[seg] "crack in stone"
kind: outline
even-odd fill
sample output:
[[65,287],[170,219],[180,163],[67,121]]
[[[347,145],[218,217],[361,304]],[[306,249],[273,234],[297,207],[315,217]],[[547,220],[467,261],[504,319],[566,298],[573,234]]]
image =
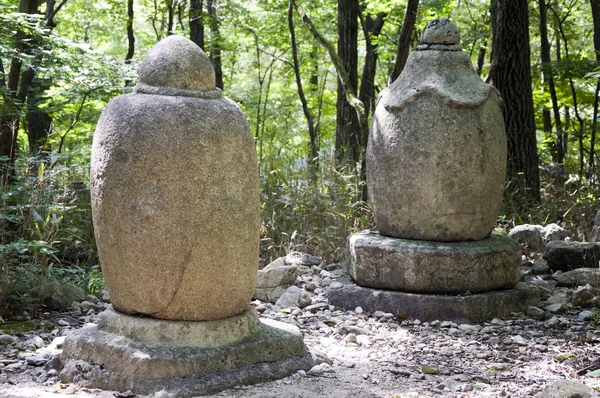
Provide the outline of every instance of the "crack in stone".
[[[180,272],[180,276],[177,282],[177,284],[170,301],[168,302],[162,310],[152,313],[151,316],[159,318],[162,318],[173,303],[178,295],[179,292],[183,284],[182,282],[187,269],[191,261],[192,254],[192,250],[189,250],[187,254],[183,263],[184,264]],[[176,315],[182,310],[179,310],[172,315]],[[168,317],[172,319],[172,316]]]

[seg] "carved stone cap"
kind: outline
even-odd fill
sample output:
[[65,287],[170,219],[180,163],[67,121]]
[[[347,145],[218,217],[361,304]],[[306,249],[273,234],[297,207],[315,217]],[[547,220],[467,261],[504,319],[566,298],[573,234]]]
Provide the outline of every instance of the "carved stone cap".
[[140,64],[139,72],[140,78],[138,85],[134,89],[134,93],[194,97],[209,99],[221,98],[221,90],[216,87],[214,70],[211,62],[203,50],[190,40],[180,36],[169,36],[156,44],[143,59]]
[[459,44],[460,36],[455,25],[446,18],[438,18],[429,22],[421,37],[421,45],[408,58],[404,69],[398,78],[385,90],[380,95],[381,104],[390,112],[402,109],[412,102],[424,95],[431,95],[450,107],[461,108],[476,108],[489,98],[501,105],[501,100],[499,93],[494,87],[482,81],[475,71],[471,63],[470,57],[462,51]]
[[456,26],[446,17],[441,17],[432,20],[428,23],[421,36],[420,44],[416,50],[431,50],[454,51],[458,51],[462,50],[460,43],[460,35]]

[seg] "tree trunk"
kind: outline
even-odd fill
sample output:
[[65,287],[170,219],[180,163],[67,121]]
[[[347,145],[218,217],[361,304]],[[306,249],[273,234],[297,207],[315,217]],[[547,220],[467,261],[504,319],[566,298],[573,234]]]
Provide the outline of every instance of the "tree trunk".
[[[569,75],[569,84],[572,96],[574,113],[579,125],[578,137],[580,157],[579,175],[582,176],[584,171],[584,161],[585,157],[583,145],[584,121],[579,112],[578,99],[577,94],[572,76]],[[565,18],[560,18],[558,14],[554,8],[551,8],[556,18],[560,35],[562,37],[564,44],[564,48],[566,60],[569,61],[570,59],[568,41],[567,37],[565,33],[563,23]]]
[[[596,86],[593,110],[593,116],[591,130],[589,168],[590,175],[595,175],[595,143],[598,125],[598,116],[600,85],[600,78],[599,78]],[[590,0],[592,11],[592,15],[594,27],[594,46],[596,53],[596,59],[600,64],[600,0]]]
[[[544,83],[546,83],[550,92],[556,128],[556,161],[562,170],[564,167],[564,160],[567,149],[567,144],[564,135],[553,77],[553,72],[551,63],[550,46],[548,38],[547,23],[547,10],[545,0],[538,0],[540,16],[539,23],[541,46],[541,64]],[[546,119],[549,115],[544,114],[544,118],[545,130],[547,121]]]
[[496,37],[493,44],[498,47],[494,50],[497,63],[492,76],[493,82],[500,92],[504,102],[504,119],[506,127],[508,146],[507,173],[508,180],[518,188],[519,196],[536,202],[540,200],[540,187],[536,141],[536,129],[532,93],[529,36],[528,0],[497,0]]
[[189,17],[190,39],[196,44],[204,50],[205,46],[204,39],[203,9],[203,0],[190,0],[189,11]]
[[488,43],[485,39],[480,47],[478,54],[476,71],[478,75],[481,76],[485,59],[487,48]]
[[316,175],[315,165],[318,160],[319,145],[313,116],[309,109],[303,88],[300,74],[298,54],[293,19],[293,1],[289,0],[287,16],[291,39],[293,62],[293,68],[297,87],[298,95],[301,101],[302,107],[307,123],[309,132],[310,144],[310,154],[308,158],[308,167],[312,178],[315,179]]
[[[129,65],[132,61],[135,51],[135,38],[133,29],[134,11],[134,0],[127,0],[127,15],[126,28],[128,44],[128,50],[125,57],[125,63]],[[125,86],[129,86],[131,84],[131,80],[125,80]]]
[[167,35],[173,35],[175,11],[176,1],[174,0],[167,0],[166,2],[168,11],[167,28]]
[[124,60],[129,64],[134,55],[135,49],[135,40],[133,28],[134,12],[134,0],[127,0],[127,19],[126,26],[128,45],[128,50]]
[[398,78],[404,67],[409,54],[411,39],[415,26],[419,0],[408,0],[402,25],[400,30],[396,54],[396,58],[391,76],[389,78],[389,84]]
[[48,136],[51,134],[52,122],[52,118],[46,113],[38,108],[28,111],[26,117],[27,131],[29,147],[31,155],[42,155],[48,152],[47,141]]
[[[22,74],[20,84],[22,88],[23,92],[20,97],[20,101],[27,102],[27,112],[25,116],[25,122],[26,132],[28,137],[29,151],[31,155],[39,155],[46,156],[50,151],[46,140],[51,133],[53,119],[45,112],[40,107],[47,98],[44,93],[50,88],[51,84],[50,80],[42,80],[36,77],[35,68],[29,67]],[[45,27],[51,31],[56,25],[54,19],[59,10],[66,4],[67,0],[61,0],[57,6],[56,0],[46,0],[45,21]],[[30,11],[37,14],[39,6],[44,1],[38,1]],[[36,60],[38,63],[42,61],[42,55],[37,55]],[[32,46],[38,45],[34,40],[31,43]]]
[[[352,91],[357,92],[358,79],[357,70],[358,58],[357,43],[359,14],[360,10],[358,0],[338,0],[338,38],[337,53],[341,59],[344,67],[348,74]],[[336,158],[341,165],[360,161],[360,145],[361,141],[358,117],[355,111],[346,99],[343,83],[338,79],[337,91],[336,134],[335,148]]]
[[210,58],[213,64],[215,70],[216,86],[222,90],[224,90],[221,53],[221,39],[219,27],[219,22],[217,12],[216,0],[208,0],[208,10],[210,18],[211,41],[210,52]]
[[[359,97],[360,101],[364,104],[366,118],[375,110],[376,101],[375,86],[375,79],[378,55],[377,52],[377,46],[373,44],[372,38],[377,38],[381,32],[385,20],[386,14],[382,13],[377,14],[374,19],[370,14],[365,17],[361,14],[361,19],[366,45],[366,52],[361,81]],[[361,157],[361,165],[360,180],[362,188],[361,191],[361,200],[366,202],[368,197],[366,178],[366,158],[363,154]],[[360,145],[363,151],[366,149],[368,142],[368,134],[360,134]]]
[[486,83],[489,83],[493,81],[498,62],[500,56],[501,46],[500,40],[502,27],[504,23],[504,14],[503,7],[499,8],[497,0],[491,0],[491,4],[489,10],[491,19],[492,37],[492,47],[490,53],[490,68],[488,72],[488,76],[485,79]]
[[[378,37],[382,30],[386,14],[380,13],[373,18],[371,15],[361,18],[366,45],[366,49],[365,60],[361,80],[359,98],[363,103],[365,107],[365,113],[368,115],[374,112],[376,99],[375,88],[375,79],[378,57],[377,46],[373,44],[372,39]],[[365,140],[361,144],[365,149],[368,137],[361,137]]]
[[[22,71],[22,60],[13,57],[8,75],[8,80],[4,79],[7,88],[2,90],[3,105],[0,115],[0,182],[2,185],[10,183],[12,166],[17,150],[18,140],[17,142],[20,120],[20,116],[32,81],[35,74],[33,69],[29,67],[24,71]],[[15,35],[15,52],[20,53],[29,53],[31,45],[31,38],[22,31],[18,29]],[[37,0],[21,0],[18,9],[20,13],[34,14],[38,12],[38,8],[40,4]]]
[[362,135],[368,135],[369,131],[368,118],[366,114],[364,105],[356,95],[356,90],[352,87],[350,75],[343,65],[343,61],[336,51],[335,46],[325,38],[314,25],[302,7],[294,0],[293,0],[298,14],[305,25],[313,36],[327,51],[338,74],[338,79],[342,84],[346,100],[354,110],[359,123],[359,129]]

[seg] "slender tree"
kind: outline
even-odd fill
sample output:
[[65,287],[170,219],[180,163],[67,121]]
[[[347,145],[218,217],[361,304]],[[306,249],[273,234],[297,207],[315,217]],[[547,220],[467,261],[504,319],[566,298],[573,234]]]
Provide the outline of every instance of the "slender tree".
[[[579,175],[583,177],[585,159],[584,144],[583,145],[584,125],[585,123],[579,109],[579,101],[572,74],[568,74],[568,81],[571,92],[573,104],[573,108],[577,122],[579,127],[577,135],[579,147],[579,159],[580,163],[579,168]],[[576,1],[574,1],[568,5],[570,6],[564,16],[560,16],[555,7],[550,7],[550,9],[553,13],[555,17],[559,33],[563,40],[564,44],[564,50],[566,61],[570,62],[569,42],[565,32],[564,23],[576,4]],[[556,39],[560,42],[559,38]]]
[[[378,52],[378,46],[373,43],[373,39],[377,39],[381,32],[385,21],[386,13],[379,13],[375,16],[369,15],[364,16],[361,9],[361,21],[366,44],[366,51],[365,58],[361,80],[359,98],[363,103],[365,107],[365,113],[368,115],[374,111],[376,99],[375,88],[375,77],[377,68]],[[366,149],[366,142],[367,137],[362,137],[361,145]]]
[[[133,27],[134,15],[134,0],[127,0],[127,17],[126,28],[128,45],[128,49],[125,58],[125,63],[129,65],[132,61],[135,52],[135,39]],[[124,85],[128,86],[131,84],[131,80],[126,80]]]
[[408,0],[402,25],[399,34],[396,53],[396,58],[392,72],[389,78],[390,83],[397,79],[404,67],[409,54],[410,46],[415,25],[419,1],[420,0]]
[[[590,174],[595,176],[595,142],[598,129],[599,105],[600,83],[600,78],[599,78],[596,85],[593,109],[593,116],[592,120],[590,144],[589,169]],[[590,2],[594,27],[594,46],[596,54],[596,59],[599,64],[600,62],[600,0],[590,0]]]
[[[338,16],[338,34],[337,53],[341,60],[344,68],[348,73],[349,81],[353,91],[356,92],[358,87],[358,73],[357,69],[358,61],[358,25],[360,9],[358,0],[338,0],[337,4]],[[335,149],[337,161],[342,165],[351,162],[358,162],[360,158],[360,145],[362,141],[358,118],[355,111],[345,98],[344,85],[338,78],[336,110],[336,132]]]
[[481,74],[483,70],[484,63],[487,50],[488,42],[487,40],[484,40],[481,45],[478,52],[478,56],[476,66],[476,70],[477,74],[481,76]]
[[313,178],[316,176],[315,169],[315,163],[318,159],[319,145],[317,134],[315,126],[314,118],[308,106],[301,79],[297,47],[293,17],[293,9],[294,7],[293,0],[289,0],[287,17],[290,32],[293,62],[293,67],[297,88],[298,94],[307,123],[309,132],[310,144],[310,153],[308,160],[309,169]]
[[127,16],[126,29],[127,35],[128,49],[124,60],[129,64],[133,58],[135,51],[135,39],[133,27],[134,13],[134,0],[127,0]]
[[511,184],[517,184],[521,195],[525,198],[538,202],[540,198],[539,186],[538,156],[536,145],[536,131],[532,93],[529,36],[528,0],[497,0],[496,20],[494,46],[495,70],[489,76],[500,92],[504,102],[504,119],[506,127],[508,145],[507,176]]
[[25,117],[25,124],[29,147],[29,151],[31,155],[42,155],[48,150],[47,145],[47,137],[51,134],[53,119],[41,106],[47,99],[45,92],[50,86],[50,82],[34,77],[27,96],[27,111]]
[[211,32],[210,51],[210,58],[215,69],[216,83],[216,87],[224,90],[223,78],[221,54],[221,37],[219,27],[219,21],[217,13],[217,9],[216,0],[208,0],[208,11],[210,19],[209,23]]
[[189,7],[189,17],[190,39],[196,44],[204,50],[205,40],[204,35],[203,12],[203,0],[190,0]]
[[167,35],[171,35],[173,34],[175,19],[176,0],[166,0],[167,10]]
[[337,72],[339,79],[343,86],[344,95],[348,103],[354,110],[357,116],[359,123],[359,127],[361,134],[368,134],[369,127],[368,124],[368,119],[363,102],[358,97],[355,90],[352,85],[350,75],[344,66],[343,61],[336,51],[334,46],[315,26],[301,5],[293,0],[298,14],[304,24],[318,43],[324,47],[328,53]]
[[[27,134],[30,154],[35,155],[43,155],[48,149],[46,143],[48,137],[52,131],[53,118],[40,106],[47,100],[46,92],[51,84],[50,79],[40,79],[34,72],[34,70],[30,65],[26,70],[25,76],[29,76],[33,75],[26,97],[26,104],[25,127]],[[67,0],[64,0],[57,4],[55,0],[46,0],[46,5],[44,26],[49,31],[53,29],[56,25],[54,18],[56,14],[65,4]],[[34,46],[40,44],[33,40],[31,41]],[[37,61],[41,61],[41,55],[37,55]],[[38,8],[42,2],[38,1]]]
[[[538,0],[540,17],[539,23],[541,46],[541,59],[542,73],[544,82],[548,87],[550,93],[556,129],[556,143],[555,147],[556,153],[556,161],[562,169],[564,164],[564,160],[567,149],[567,141],[565,140],[555,86],[551,61],[550,49],[550,45],[548,37],[547,20],[547,9],[545,0]],[[544,108],[545,113],[544,118],[545,130],[549,128],[551,133],[551,123],[548,127],[549,112]]]

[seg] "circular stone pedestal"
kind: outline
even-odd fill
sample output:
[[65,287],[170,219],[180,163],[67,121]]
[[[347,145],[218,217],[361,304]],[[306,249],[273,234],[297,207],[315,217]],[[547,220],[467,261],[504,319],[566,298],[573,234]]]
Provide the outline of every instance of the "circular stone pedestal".
[[294,326],[270,320],[259,320],[255,310],[249,307],[239,315],[221,320],[192,322],[163,320],[123,314],[109,307],[100,317],[100,324],[87,326],[72,333],[65,341],[61,358],[65,366],[61,374],[62,382],[74,382],[87,387],[124,391],[130,390],[138,394],[150,394],[163,390],[177,397],[186,397],[210,394],[239,385],[258,383],[285,377],[301,369],[308,370],[314,362],[303,342],[299,329]]
[[402,239],[387,237],[374,232],[362,232],[349,236],[348,241],[350,255],[349,274],[358,285],[365,287],[394,290],[412,293],[453,294],[476,293],[514,288],[521,276],[521,246],[510,238],[493,234],[484,240],[461,242],[438,242]]

